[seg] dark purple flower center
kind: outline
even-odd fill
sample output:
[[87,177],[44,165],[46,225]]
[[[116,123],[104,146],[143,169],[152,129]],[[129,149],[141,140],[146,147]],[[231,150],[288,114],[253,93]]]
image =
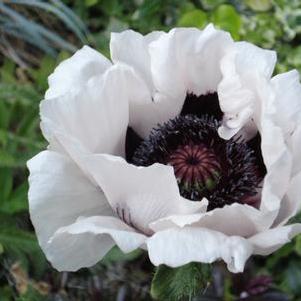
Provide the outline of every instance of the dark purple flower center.
[[219,180],[221,171],[221,166],[216,155],[205,145],[201,143],[197,144],[191,143],[185,145],[181,145],[172,153],[168,159],[168,164],[173,166],[176,177],[180,185],[184,185],[188,190],[195,189],[210,189],[214,188],[216,184]]
[[219,137],[217,130],[221,122],[222,114],[219,108],[217,94],[215,93],[199,97],[188,95],[180,115],[153,129],[147,139],[143,140],[131,129],[128,130],[126,145],[127,161],[139,166],[148,166],[156,162],[173,166],[175,175],[177,179],[181,195],[187,199],[199,201],[205,196],[209,202],[209,210],[236,202],[241,203],[248,203],[249,200],[253,200],[256,194],[260,183],[265,173],[265,169],[261,155],[258,138],[248,143],[237,138],[226,140]]

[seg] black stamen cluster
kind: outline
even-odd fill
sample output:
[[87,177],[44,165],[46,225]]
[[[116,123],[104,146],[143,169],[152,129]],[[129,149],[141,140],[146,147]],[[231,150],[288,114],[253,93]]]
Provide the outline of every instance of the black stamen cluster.
[[180,192],[182,196],[191,200],[199,201],[205,196],[209,201],[209,210],[236,202],[243,203],[246,198],[255,195],[261,179],[257,170],[256,161],[256,157],[253,150],[244,142],[238,141],[239,139],[224,140],[220,138],[217,131],[220,121],[214,117],[206,115],[199,116],[188,114],[190,115],[179,116],[152,130],[148,138],[141,143],[135,151],[130,161],[134,164],[140,166],[148,166],[156,162],[167,164],[170,157],[177,149],[181,145],[200,144],[204,145],[214,153],[221,168],[218,180],[213,189],[189,189],[180,181],[178,181]]

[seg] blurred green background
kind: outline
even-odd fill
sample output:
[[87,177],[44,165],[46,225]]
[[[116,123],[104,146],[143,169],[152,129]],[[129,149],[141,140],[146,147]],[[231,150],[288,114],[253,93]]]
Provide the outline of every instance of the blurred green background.
[[[191,26],[202,28],[210,22],[230,32],[235,40],[246,40],[265,48],[275,49],[278,53],[277,73],[296,68],[301,72],[301,0],[246,0],[242,1],[206,0],[124,0],[63,0],[42,1],[34,0],[1,0],[0,5],[0,301],[15,300],[23,301],[48,300],[152,300],[149,294],[152,270],[145,254],[139,251],[124,256],[119,250],[113,249],[103,261],[92,269],[84,269],[76,273],[58,273],[52,269],[39,249],[28,215],[26,161],[45,147],[46,143],[40,133],[38,112],[39,104],[47,87],[47,77],[58,63],[69,56],[84,44],[89,44],[108,56],[110,32],[131,28],[142,33],[147,33],[153,30],[167,30],[176,26]],[[227,274],[218,298],[197,298],[194,300],[301,300],[301,235],[292,242],[268,258],[255,258],[239,281]],[[242,292],[248,290],[255,277],[256,287],[262,287],[262,291],[247,299],[242,299]],[[256,276],[264,275],[269,279],[268,284]],[[244,277],[244,284],[237,285]],[[301,217],[295,219],[300,222]]]

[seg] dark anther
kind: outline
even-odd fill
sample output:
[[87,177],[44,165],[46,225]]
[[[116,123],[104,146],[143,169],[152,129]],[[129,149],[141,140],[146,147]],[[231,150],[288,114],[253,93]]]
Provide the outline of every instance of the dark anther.
[[254,151],[254,155],[256,158],[257,165],[258,167],[258,171],[261,178],[263,178],[265,175],[267,171],[266,169],[262,155],[261,148],[261,137],[259,133],[257,133],[257,135],[249,141],[248,142],[249,147]]

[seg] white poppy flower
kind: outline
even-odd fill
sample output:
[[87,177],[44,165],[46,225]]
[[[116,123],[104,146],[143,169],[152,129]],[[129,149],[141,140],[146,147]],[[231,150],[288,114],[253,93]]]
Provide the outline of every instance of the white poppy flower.
[[301,231],[301,224],[284,225],[301,209],[301,161],[299,155],[301,144],[301,90],[298,73],[294,70],[271,78],[276,60],[275,52],[261,49],[246,42],[235,43],[228,34],[209,25],[204,30],[178,28],[166,33],[156,31],[145,36],[130,30],[112,34],[110,46],[112,62],[94,50],[86,46],[58,66],[49,78],[49,88],[40,107],[42,132],[49,143],[49,147],[29,161],[30,179],[29,201],[31,218],[41,246],[50,262],[59,270],[71,271],[96,264],[115,244],[125,253],[141,247],[146,250],[153,265],[165,264],[175,268],[192,261],[208,263],[223,259],[231,272],[242,272],[246,261],[252,254],[269,255]]

